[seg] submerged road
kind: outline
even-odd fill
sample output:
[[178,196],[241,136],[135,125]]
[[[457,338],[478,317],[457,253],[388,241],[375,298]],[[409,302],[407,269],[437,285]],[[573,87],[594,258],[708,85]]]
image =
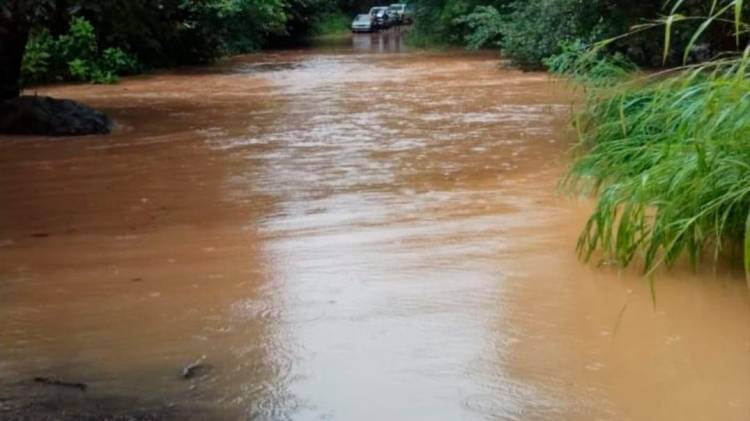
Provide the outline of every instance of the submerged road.
[[[680,269],[657,276],[657,303],[651,301],[648,285],[636,272],[579,263],[573,247],[591,204],[564,198],[555,191],[574,136],[568,124],[574,93],[550,76],[500,68],[495,54],[409,52],[396,34],[359,36],[311,48],[241,56],[214,66],[132,77],[115,86],[67,85],[39,88],[40,93],[82,100],[111,114],[118,126],[111,136],[63,139],[0,137],[0,416],[66,414],[63,419],[102,414],[181,419],[336,420],[748,420],[750,414],[750,309],[741,272],[726,267],[693,274]],[[31,382],[37,376],[87,383],[86,392]],[[188,380],[180,372],[193,363]]]

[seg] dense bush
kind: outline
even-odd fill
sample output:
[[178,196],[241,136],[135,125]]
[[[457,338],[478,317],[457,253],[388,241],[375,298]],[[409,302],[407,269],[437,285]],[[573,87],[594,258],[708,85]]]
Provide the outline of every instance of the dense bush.
[[561,75],[594,87],[604,87],[613,86],[630,78],[639,70],[638,66],[624,55],[618,52],[605,54],[601,49],[596,49],[590,44],[582,42],[581,39],[560,44],[560,52],[543,60],[544,65],[554,74]]
[[[167,0],[156,2],[149,0],[112,0],[105,2],[90,0],[75,0],[76,6],[55,15],[55,19],[69,20],[81,15],[92,22],[102,43],[108,47],[118,47],[131,52],[148,67],[155,67],[185,64],[205,63],[226,54],[256,50],[264,45],[265,40],[271,35],[285,33],[288,19],[290,1],[279,0]],[[45,26],[53,28],[58,24],[46,21]]]
[[[615,0],[509,0],[417,0],[416,24],[411,36],[414,44],[423,46],[433,44],[450,44],[465,45],[472,48],[500,46],[503,55],[522,67],[542,67],[544,59],[561,52],[561,45],[579,40],[585,43],[627,32],[636,25],[643,25],[669,14],[673,3],[648,0],[619,1]],[[672,48],[665,64],[662,55],[663,33],[656,31],[641,31],[610,45],[610,50],[619,52],[633,61],[646,66],[679,65],[685,48],[699,24],[700,20],[686,19],[672,33]],[[702,36],[703,53],[693,58],[702,59],[732,48],[727,43],[727,33],[732,31],[731,24],[718,24]],[[712,0],[685,0],[679,3],[681,12],[686,15],[705,16],[711,12]],[[741,6],[747,9],[750,1]]]
[[613,5],[615,1],[595,0],[541,0],[535,1],[513,0],[463,0],[459,1],[437,0],[418,0],[415,29],[413,35],[422,44],[438,43],[463,44],[471,48],[501,46],[504,55],[519,65],[529,67],[540,67],[543,59],[559,52],[560,43],[581,39],[587,40],[607,33],[615,33],[628,25],[630,21],[617,13],[623,6]]
[[456,18],[455,23],[463,25],[467,28],[468,33],[464,37],[467,48],[472,49],[495,46],[499,46],[502,35],[505,29],[506,21],[504,17],[495,7],[491,6],[477,6],[470,14]]
[[27,45],[23,68],[24,83],[74,79],[105,83],[115,81],[119,74],[139,69],[208,62],[225,55],[254,51],[271,44],[306,36],[314,30],[329,31],[343,23],[338,0],[158,0],[75,0],[61,1],[38,0],[28,14],[34,16],[32,34]]
[[587,259],[599,248],[610,258],[624,265],[629,264],[637,254],[642,253],[646,269],[650,270],[662,263],[672,264],[685,253],[695,264],[708,246],[714,247],[713,257],[729,245],[739,245],[747,233],[745,225],[750,207],[750,147],[747,141],[750,136],[750,100],[747,96],[750,86],[744,67],[747,62],[721,64],[698,72],[684,73],[659,81],[646,81],[602,92],[591,98],[578,120],[582,154],[571,169],[571,180],[574,186],[597,195],[598,200],[595,212],[589,221],[579,243],[579,249]]
[[[416,0],[415,17],[415,22],[409,37],[412,44],[419,46],[441,45],[448,44],[464,44],[467,37],[474,32],[486,31],[482,24],[484,16],[479,16],[486,12],[492,13],[491,9],[477,9],[478,6],[491,7],[496,10],[500,10],[513,0]],[[475,16],[468,18],[468,16],[476,12]],[[482,36],[476,36],[477,40]]]
[[[750,47],[742,36],[750,27],[742,21],[742,2],[735,0],[718,1],[710,18],[698,18],[702,23],[683,47],[682,58],[686,61],[700,38],[713,22],[732,22],[737,33],[726,33],[739,51],[701,64],[681,67],[666,73],[651,75],[621,72],[614,78],[602,77],[601,69],[615,68],[619,65],[601,51],[614,40],[604,41],[585,53],[579,48],[568,48],[560,55],[548,61],[553,69],[570,74],[586,85],[586,103],[576,118],[580,142],[577,156],[566,182],[575,190],[596,195],[597,205],[580,238],[579,251],[587,260],[597,251],[602,251],[605,257],[625,266],[636,260],[642,262],[649,273],[662,264],[671,265],[685,255],[695,266],[705,254],[715,259],[726,250],[742,250],[744,241],[744,259],[750,283],[750,103]],[[664,52],[669,54],[675,23],[685,18],[675,12],[655,22],[664,40]]]
[[600,31],[596,25],[597,20],[591,9],[593,1],[581,0],[577,1],[565,0],[539,0],[534,2],[518,1],[511,5],[509,13],[503,16],[501,45],[504,53],[517,64],[526,67],[540,66],[544,59],[559,52],[561,44],[578,39],[596,37]]
[[25,82],[32,83],[55,80],[74,80],[91,81],[97,83],[111,83],[117,81],[120,74],[136,71],[138,65],[135,59],[121,49],[111,47],[100,51],[93,26],[84,18],[74,18],[67,32],[54,38],[47,29],[41,29],[31,35],[27,46],[22,68],[22,76]]

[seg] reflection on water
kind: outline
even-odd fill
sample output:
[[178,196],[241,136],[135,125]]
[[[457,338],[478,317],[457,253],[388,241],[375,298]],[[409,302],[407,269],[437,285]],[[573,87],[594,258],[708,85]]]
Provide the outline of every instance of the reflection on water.
[[[4,338],[0,359],[0,412],[35,400],[63,407],[96,405],[112,412],[137,407],[183,409],[178,418],[251,419],[655,419],[746,419],[750,409],[750,308],[738,273],[661,274],[654,308],[646,285],[637,274],[581,265],[571,251],[588,206],[557,198],[554,187],[571,137],[566,125],[571,93],[543,74],[498,69],[495,56],[451,53],[368,54],[403,51],[397,32],[362,34],[302,51],[284,51],[240,57],[212,68],[136,77],[114,86],[58,86],[46,93],[85,100],[111,113],[119,125],[112,136],[61,140],[5,138],[0,146],[0,336]],[[86,397],[59,399],[27,380],[40,375],[87,382]],[[196,378],[182,379],[181,368],[204,356],[205,367]]]
[[354,34],[351,38],[351,45],[353,50],[357,52],[397,53],[407,51],[404,41],[405,39],[403,30],[400,28],[394,28],[375,34]]
[[401,53],[410,52],[406,44],[406,36],[409,30],[410,26],[400,26],[372,33],[357,33],[346,36],[338,36],[324,37],[311,40],[308,46],[316,49],[319,53],[324,52],[328,53],[333,52],[344,54],[359,53]]

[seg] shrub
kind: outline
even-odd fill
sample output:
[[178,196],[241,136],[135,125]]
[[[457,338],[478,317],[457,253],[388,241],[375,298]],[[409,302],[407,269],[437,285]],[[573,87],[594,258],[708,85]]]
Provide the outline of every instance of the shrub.
[[588,40],[598,38],[602,32],[602,26],[599,22],[595,0],[541,0],[532,2],[522,1],[517,1],[512,4],[509,12],[504,17],[501,46],[503,53],[516,64],[523,67],[541,67],[544,59],[559,53],[562,44],[572,42],[578,39]]
[[75,80],[90,81],[96,83],[113,83],[117,81],[120,74],[134,72],[139,68],[136,59],[119,48],[108,48],[100,52],[98,46],[94,28],[85,18],[76,18],[72,20],[68,32],[56,38],[51,35],[48,30],[44,29],[33,32],[27,45],[22,68],[22,77],[25,84],[62,80]]
[[110,47],[103,51],[99,60],[99,68],[105,72],[110,72],[114,74],[123,74],[136,72],[138,69],[138,63],[135,58],[119,48]]
[[55,41],[47,30],[42,30],[32,33],[29,39],[23,59],[22,68],[23,79],[25,83],[38,83],[51,79],[52,69],[52,62],[55,55]]
[[638,66],[621,53],[606,54],[600,49],[595,49],[589,44],[578,39],[571,42],[563,42],[560,46],[560,53],[544,59],[543,63],[552,73],[569,77],[576,81],[589,85],[607,87],[631,78],[633,73],[638,72]]
[[467,48],[472,49],[500,45],[501,37],[503,33],[505,20],[502,14],[494,6],[477,6],[472,13],[456,19],[456,23],[464,25],[468,28],[468,34],[464,37]]
[[68,33],[59,36],[57,40],[57,50],[63,57],[70,58],[77,58],[89,60],[93,58],[97,51],[97,42],[94,28],[90,22],[80,16],[71,21]]
[[[473,33],[483,31],[484,18],[493,13],[489,8],[499,11],[513,0],[417,0],[415,12],[415,23],[409,35],[409,42],[413,45],[421,47],[452,44],[458,45],[466,43]],[[477,13],[470,18],[468,16]]]
[[72,0],[57,2],[46,0],[33,2],[31,17],[35,26],[28,44],[23,69],[23,82],[28,83],[75,79],[106,83],[116,80],[118,75],[148,68],[189,64],[206,63],[226,55],[254,51],[274,43],[307,35],[315,22],[325,22],[321,15],[333,17],[341,2],[334,0],[202,0],[198,1],[178,0],[161,1],[145,0],[110,0],[106,1]]
[[[580,140],[577,157],[565,182],[576,191],[592,193],[597,197],[596,207],[579,240],[578,247],[582,257],[588,259],[599,249],[607,257],[625,266],[636,260],[642,260],[647,273],[664,264],[670,266],[684,255],[695,265],[707,254],[714,259],[728,249],[742,250],[744,241],[744,258],[750,286],[750,119],[750,45],[740,54],[729,55],[698,65],[685,66],[666,73],[637,77],[624,84],[621,80],[595,85],[587,84],[587,101],[576,119]],[[693,42],[714,21],[735,22],[738,45],[749,26],[742,21],[742,1],[726,0],[719,3],[711,16],[692,38]],[[668,52],[676,14],[670,15],[657,22],[665,39],[664,52]],[[568,66],[568,61],[559,58],[549,63],[573,74],[584,74],[592,71],[586,67],[588,58],[578,58],[584,67]],[[682,55],[686,60],[695,43],[688,42]],[[612,39],[597,46],[611,44]],[[597,49],[587,54],[598,54]]]
[[650,270],[662,263],[673,264],[681,254],[687,254],[695,264],[707,245],[713,246],[715,256],[728,244],[739,244],[745,234],[745,225],[750,207],[750,126],[750,84],[741,65],[728,64],[682,74],[662,81],[631,85],[591,98],[580,119],[581,146],[585,152],[576,161],[571,170],[571,180],[578,189],[590,190],[599,197],[595,212],[590,219],[579,242],[579,250],[587,259],[596,249],[602,249],[606,255],[624,265],[629,264],[637,253],[642,252],[646,269]]

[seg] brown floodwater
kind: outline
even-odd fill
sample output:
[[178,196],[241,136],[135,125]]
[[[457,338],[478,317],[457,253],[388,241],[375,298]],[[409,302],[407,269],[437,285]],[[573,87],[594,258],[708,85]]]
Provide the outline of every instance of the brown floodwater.
[[[0,414],[108,414],[147,411],[178,419],[369,420],[750,420],[750,302],[740,269],[732,267],[706,268],[695,274],[681,268],[657,274],[655,303],[645,280],[635,271],[578,262],[573,248],[591,203],[559,196],[555,188],[573,138],[567,123],[575,93],[545,74],[502,69],[495,54],[407,51],[395,33],[384,36],[363,35],[314,47],[241,56],[207,68],[192,68],[133,77],[113,86],[63,85],[37,88],[40,93],[84,101],[109,113],[118,124],[112,135],[62,139],[3,137],[0,146]],[[88,384],[85,392],[31,381],[37,375]],[[182,379],[181,368],[200,359],[203,364],[191,379]]]

